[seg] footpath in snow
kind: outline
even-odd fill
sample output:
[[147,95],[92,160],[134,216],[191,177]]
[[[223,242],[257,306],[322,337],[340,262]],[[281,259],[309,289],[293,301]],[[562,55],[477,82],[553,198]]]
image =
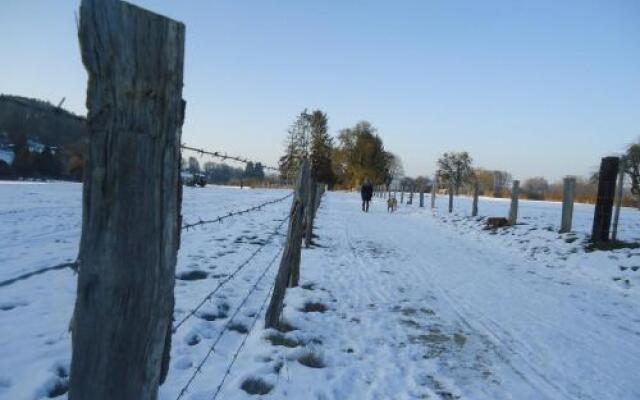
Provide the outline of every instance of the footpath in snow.
[[[401,205],[398,213],[388,214],[383,200],[375,199],[369,214],[362,213],[357,193],[327,193],[318,213],[315,246],[302,252],[301,286],[287,292],[284,319],[293,330],[282,332],[263,330],[263,306],[273,282],[284,232],[283,221],[290,206],[288,201],[270,206],[259,212],[184,232],[177,266],[176,308],[170,372],[160,391],[160,400],[187,399],[191,400],[220,399],[492,399],[640,399],[640,278],[640,250],[626,249],[609,252],[584,252],[583,224],[578,206],[577,234],[559,235],[550,228],[552,209],[540,203],[540,209],[522,207],[523,225],[493,234],[482,230],[483,220],[443,213],[445,199],[438,199],[438,210]],[[0,399],[66,399],[65,386],[69,367],[70,337],[67,328],[75,293],[75,277],[69,269],[38,274],[0,289]],[[58,185],[46,190],[41,186],[17,186],[0,195],[23,201],[2,202],[0,216],[7,238],[1,274],[5,278],[74,257],[79,233],[79,185]],[[282,191],[185,188],[184,220],[188,223],[283,196]],[[481,201],[480,214],[500,216],[502,203]],[[636,213],[625,209],[625,238],[633,239]],[[227,283],[189,317],[194,307],[225,279]],[[458,209],[467,208],[463,198],[456,200]],[[251,258],[238,273],[233,272]]]

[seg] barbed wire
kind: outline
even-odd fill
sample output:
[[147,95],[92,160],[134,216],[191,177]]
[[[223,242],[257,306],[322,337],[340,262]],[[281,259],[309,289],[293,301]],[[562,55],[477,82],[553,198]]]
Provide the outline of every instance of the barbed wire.
[[220,392],[227,378],[230,374],[231,370],[244,346],[247,340],[254,328],[260,315],[261,315],[272,292],[275,285],[275,281],[274,284],[268,292],[267,295],[263,301],[260,308],[254,317],[251,325],[248,331],[245,335],[240,345],[236,351],[233,357],[231,362],[228,366],[227,369],[212,398],[212,400],[215,400]]
[[251,163],[255,165],[259,163],[264,169],[275,171],[279,171],[279,168],[263,164],[262,162],[255,162],[243,157],[235,156],[231,156],[225,153],[220,152],[216,151],[209,151],[204,149],[192,147],[182,143],[181,148],[187,150],[193,151],[200,154],[205,154],[222,159],[223,161],[227,160],[231,160],[246,164]]
[[293,195],[293,192],[292,192],[283,197],[273,200],[268,201],[244,210],[230,212],[222,216],[217,217],[211,220],[200,220],[194,223],[185,224],[181,227],[187,230],[196,226],[208,224],[221,222],[226,219],[231,217],[240,215],[252,212],[257,211],[268,205],[274,204],[285,200]]
[[[242,301],[231,316],[229,318],[227,322],[217,336],[207,352],[177,396],[175,400],[180,400],[186,393],[190,385],[196,378],[197,374],[201,372],[202,368],[208,359],[215,351],[215,347],[219,342],[224,334],[232,324],[235,318],[251,296],[273,265],[282,251],[278,251],[261,274],[257,281],[256,281]],[[256,316],[260,314],[264,307],[264,302],[256,315]],[[255,318],[254,321],[246,335],[252,330],[255,324]]]
[[231,274],[219,282],[217,286],[210,292],[182,319],[174,326],[172,332],[175,333],[185,322],[199,311],[204,305],[208,301],[227,283],[231,280],[244,268],[250,263],[253,258],[265,248],[278,233],[280,229],[290,217],[288,214],[279,224],[275,229],[255,251],[246,259],[241,263],[236,268]]
[[66,268],[70,268],[75,269],[77,266],[77,261],[69,262],[56,265],[49,267],[42,268],[37,270],[26,273],[10,279],[2,281],[0,281],[0,287],[7,286],[19,281],[24,280],[36,275],[55,270],[61,270]]

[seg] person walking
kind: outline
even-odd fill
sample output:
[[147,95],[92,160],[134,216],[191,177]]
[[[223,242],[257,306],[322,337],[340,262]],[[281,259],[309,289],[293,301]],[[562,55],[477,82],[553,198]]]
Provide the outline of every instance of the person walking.
[[373,195],[373,187],[371,182],[368,177],[364,177],[364,182],[361,188],[362,207],[362,211],[364,212],[368,212],[369,210],[369,205]]

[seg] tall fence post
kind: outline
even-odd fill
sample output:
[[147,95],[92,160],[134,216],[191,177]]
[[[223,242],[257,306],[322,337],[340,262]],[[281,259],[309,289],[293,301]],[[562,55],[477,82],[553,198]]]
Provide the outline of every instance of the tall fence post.
[[408,204],[411,205],[413,204],[414,188],[413,186],[410,186],[410,191],[409,195]]
[[419,200],[419,207],[423,208],[424,206],[424,199],[425,191],[423,187],[420,189]]
[[87,99],[89,140],[83,192],[83,219],[78,261],[79,269],[76,301],[72,323],[72,354],[69,393],[70,400],[93,399],[154,400],[168,370],[174,300],[175,269],[181,229],[180,140],[185,104],[182,99],[185,28],[183,24],[117,0],[82,0],[80,8],[79,37],[83,63],[88,73]]
[[518,180],[513,180],[512,186],[511,197],[511,201],[509,213],[509,225],[516,225],[517,221],[518,211],[519,184],[521,182]]
[[403,204],[404,200],[404,194],[405,188],[403,184],[401,187],[400,203]]
[[307,159],[303,159],[300,164],[290,214],[287,237],[278,271],[276,277],[272,295],[265,317],[265,324],[266,328],[278,328],[284,300],[286,289],[289,285],[293,286],[297,286],[297,279],[299,279],[299,271],[301,248],[304,211],[304,204],[307,194],[309,171],[309,167]]
[[624,179],[624,169],[621,161],[620,161],[616,191],[615,207],[613,219],[611,237],[613,242],[617,241],[617,236],[619,217],[624,193],[623,189]]
[[439,175],[435,174],[434,179],[432,186],[431,197],[431,209],[434,209],[435,207],[436,198],[436,194],[438,186],[438,176]]
[[594,213],[592,232],[592,241],[595,243],[609,241],[609,232],[611,221],[613,204],[615,192],[616,178],[618,173],[619,161],[619,157],[606,157],[601,159],[601,164],[599,172],[599,177],[597,198]]
[[315,203],[316,199],[316,195],[317,185],[313,178],[309,177],[307,180],[308,190],[307,188],[308,196],[306,201],[305,212],[305,218],[304,216],[305,224],[305,235],[304,233],[305,241],[305,247],[308,248],[310,247],[312,241],[314,218],[316,210],[317,209]]
[[574,196],[576,181],[576,177],[565,177],[563,184],[563,192],[562,213],[561,222],[560,233],[570,232],[572,228],[572,220],[574,204]]
[[449,180],[449,184],[448,193],[449,197],[448,212],[451,213],[453,212],[453,207],[454,191],[454,187],[453,182],[450,178]]
[[474,184],[473,202],[472,205],[472,216],[475,217],[478,215],[478,204],[480,188],[479,187],[479,183],[476,181]]

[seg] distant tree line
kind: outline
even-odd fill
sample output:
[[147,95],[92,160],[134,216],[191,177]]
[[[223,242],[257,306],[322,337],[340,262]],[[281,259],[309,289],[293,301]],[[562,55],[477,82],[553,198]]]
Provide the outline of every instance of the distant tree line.
[[279,162],[280,177],[290,183],[295,178],[299,162],[304,156],[310,160],[312,176],[319,182],[326,183],[331,188],[353,188],[359,186],[367,176],[376,185],[390,185],[393,180],[400,177],[403,173],[400,159],[384,148],[383,141],[372,124],[366,121],[359,122],[354,126],[340,130],[336,142],[328,132],[328,116],[320,110],[309,111],[305,109],[297,116],[288,130],[284,145],[284,153]]
[[[471,194],[474,184],[478,183],[481,195],[497,197],[506,197],[510,195],[512,180],[511,174],[505,171],[484,169],[474,167],[472,157],[466,152],[446,152],[437,160],[437,173],[440,188],[448,190],[452,187],[456,195],[463,191],[467,194]],[[626,179],[625,184],[626,188],[623,198],[623,205],[640,207],[640,141],[628,146],[625,152],[621,157],[621,165],[625,172]],[[562,200],[563,190],[563,181],[549,183],[544,177],[538,176],[529,178],[523,181],[521,187],[521,195],[525,198],[532,200],[550,200],[557,201]],[[598,176],[596,172],[589,177],[576,177],[575,200],[579,202],[594,203],[597,195],[598,181]],[[418,184],[418,179],[404,178],[403,184],[410,186]],[[425,187],[424,180],[420,184]]]
[[263,165],[259,162],[255,163],[251,162],[247,163],[244,168],[234,167],[228,165],[224,163],[217,163],[209,161],[204,163],[202,167],[196,157],[192,156],[182,160],[182,170],[188,173],[196,175],[202,174],[206,178],[206,182],[210,184],[219,184],[223,185],[228,184],[241,184],[252,185],[263,182],[268,178],[265,173]]

